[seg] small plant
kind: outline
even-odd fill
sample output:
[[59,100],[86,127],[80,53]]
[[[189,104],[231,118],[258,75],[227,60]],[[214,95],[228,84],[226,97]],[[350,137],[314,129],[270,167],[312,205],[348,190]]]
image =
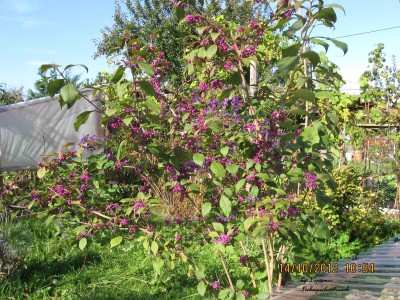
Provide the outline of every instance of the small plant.
[[21,258],[16,250],[7,243],[4,233],[0,232],[0,281],[2,281],[9,278],[16,273],[20,271],[23,264],[22,256]]

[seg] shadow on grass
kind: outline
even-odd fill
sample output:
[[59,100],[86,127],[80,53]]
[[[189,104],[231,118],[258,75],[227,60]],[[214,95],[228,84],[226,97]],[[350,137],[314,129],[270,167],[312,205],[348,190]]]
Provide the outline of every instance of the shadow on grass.
[[76,254],[72,256],[66,257],[62,260],[57,259],[53,259],[49,261],[32,261],[27,264],[27,268],[23,271],[19,280],[28,282],[32,280],[33,277],[54,278],[60,277],[69,273],[80,269],[89,264],[96,264],[101,262],[101,257],[98,253],[90,252],[86,254],[82,253]]
[[176,275],[173,280],[166,282],[159,281],[155,284],[136,284],[133,281],[131,286],[127,283],[112,287],[113,286],[99,288],[95,290],[89,291],[83,295],[81,294],[79,299],[86,300],[95,300],[99,299],[106,300],[174,300],[182,299],[189,300],[205,299],[197,294],[196,286],[198,281],[193,278],[189,280],[186,275]]

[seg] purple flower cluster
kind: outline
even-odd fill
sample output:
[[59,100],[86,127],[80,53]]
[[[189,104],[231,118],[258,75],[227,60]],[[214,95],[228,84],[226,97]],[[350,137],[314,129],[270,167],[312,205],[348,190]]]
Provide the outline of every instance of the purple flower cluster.
[[295,9],[288,9],[283,13],[281,14],[283,15],[281,15],[283,19],[287,19],[293,17],[291,16],[295,13]]
[[206,92],[208,90],[208,86],[206,82],[200,82],[198,88],[199,86],[199,90],[203,91],[201,92]]
[[96,135],[94,135],[90,136],[89,134],[83,137],[79,143],[79,146],[83,148],[84,149],[91,151],[95,150],[97,146],[97,139]]
[[50,189],[58,195],[62,197],[65,197],[69,195],[69,192],[61,186],[54,186],[54,187]]
[[180,194],[183,198],[186,194],[186,191],[184,186],[183,185],[179,183],[179,184],[174,185],[173,187],[173,191],[179,193],[180,193]]
[[88,182],[90,179],[90,175],[88,171],[86,169],[81,176],[80,179],[83,181]]
[[145,207],[145,203],[142,201],[136,201],[134,204],[134,211],[138,211],[140,208],[144,208]]
[[277,222],[271,221],[269,224],[269,229],[271,233],[276,232],[278,230],[279,226],[279,222]]
[[188,25],[189,24],[199,23],[203,21],[203,18],[201,16],[195,15],[188,15],[185,17],[185,21]]
[[124,124],[123,123],[123,122],[121,118],[117,116],[113,116],[112,119],[111,117],[107,124],[107,128],[112,129],[117,129]]
[[297,208],[292,206],[290,206],[287,210],[290,217],[294,217],[298,214],[301,214],[302,212],[301,208]]
[[279,111],[275,111],[271,113],[271,119],[275,122],[284,122],[286,119],[286,112],[283,110],[277,110]]
[[119,207],[119,204],[118,203],[114,203],[110,202],[109,204],[108,202],[107,209],[108,211],[112,212],[116,211]]
[[36,192],[38,191],[32,190],[30,194],[34,201],[39,202],[41,201],[41,196]]
[[242,128],[244,132],[245,131],[250,132],[254,132],[256,130],[256,126],[254,124],[250,123],[246,124],[244,124]]
[[219,281],[214,281],[213,285],[212,283],[212,287],[215,291],[216,290],[220,288],[220,284]]
[[222,34],[216,39],[215,43],[220,51],[224,54],[227,54],[230,48],[224,36]]
[[215,241],[216,244],[221,243],[224,245],[228,244],[230,242],[231,238],[229,235],[222,233],[219,238],[218,237]]
[[[220,214],[218,212],[217,217],[215,221],[221,223],[225,223],[230,222],[236,219],[236,215],[233,214],[229,217],[224,217]],[[218,204],[218,200],[217,198],[214,200],[217,200],[215,204],[215,205]]]
[[317,176],[308,172],[305,173],[307,174],[303,177],[308,181],[305,184],[305,186],[308,188],[312,188],[310,189],[315,190],[317,186],[316,183]]
[[247,262],[248,256],[246,255],[242,256],[239,258],[239,264],[242,264],[240,265],[245,266]]

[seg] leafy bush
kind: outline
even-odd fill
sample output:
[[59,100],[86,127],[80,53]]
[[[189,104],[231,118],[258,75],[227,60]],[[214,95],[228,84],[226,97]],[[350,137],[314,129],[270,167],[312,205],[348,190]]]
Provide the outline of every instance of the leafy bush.
[[[195,5],[195,1],[174,1],[176,16],[193,28],[193,34],[187,37],[185,75],[182,86],[172,88],[165,79],[172,65],[151,41],[147,45],[134,36],[125,36],[123,41],[126,52],[116,71],[103,86],[94,87],[95,93],[102,91],[104,96],[103,121],[109,135],[119,137],[99,142],[95,136],[86,136],[77,148],[69,145],[40,164],[37,174],[42,181],[27,195],[16,195],[17,188],[7,189],[2,195],[8,205],[32,212],[47,224],[61,224],[74,230],[79,248],[85,252],[93,240],[107,232],[110,248],[136,241],[150,258],[157,278],[163,279],[181,263],[186,265],[191,282],[196,282],[198,294],[223,299],[246,299],[250,294],[261,299],[266,299],[283,280],[277,265],[308,259],[299,254],[308,241],[326,242],[330,236],[328,225],[313,211],[303,205],[306,198],[316,199],[318,210],[329,199],[322,189],[330,189],[337,202],[334,213],[344,212],[340,205],[353,204],[346,194],[335,193],[336,185],[331,175],[334,147],[337,141],[339,117],[328,109],[315,116],[308,112],[317,107],[316,103],[332,96],[331,88],[338,88],[338,83],[329,81],[332,75],[321,63],[321,55],[311,50],[311,41],[327,49],[329,40],[346,52],[348,47],[340,41],[309,37],[314,25],[322,24],[332,28],[337,19],[333,7],[312,1],[309,6],[298,6],[288,1],[278,1],[274,12],[269,19],[251,21],[247,24],[236,24],[221,17],[209,18],[202,15],[186,14],[185,7]],[[60,93],[60,105],[70,108],[81,96],[89,101],[63,74],[71,65],[62,70],[56,65],[43,65],[41,71],[55,70],[60,76],[46,84],[49,95]],[[262,79],[258,86],[249,86],[247,72],[254,64],[265,65],[269,66],[271,76]],[[209,249],[218,264],[208,265],[201,254],[204,248]],[[77,130],[87,119],[91,111],[80,113],[75,124]],[[309,74],[309,68],[321,76],[322,85]],[[247,5],[270,5],[261,0]],[[125,78],[126,69],[132,76],[132,82]],[[290,45],[281,49],[283,42],[290,41]],[[302,28],[301,36],[294,36]],[[304,129],[299,119],[306,122]],[[109,142],[119,142],[110,146]]]
[[327,188],[324,192],[332,199],[332,203],[320,208],[315,208],[315,210],[329,225],[329,227],[334,234],[341,234],[346,233],[349,237],[349,242],[360,241],[367,247],[376,244],[398,232],[400,228],[400,223],[395,221],[391,222],[390,217],[382,215],[379,208],[379,199],[377,195],[369,190],[364,190],[361,184],[362,178],[361,170],[349,165],[333,171],[333,177],[338,185],[336,189]]

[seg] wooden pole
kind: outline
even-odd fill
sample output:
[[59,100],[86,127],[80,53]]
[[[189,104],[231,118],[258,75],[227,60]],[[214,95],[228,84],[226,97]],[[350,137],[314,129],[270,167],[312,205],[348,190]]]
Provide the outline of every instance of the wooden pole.
[[250,60],[250,81],[249,79],[250,84],[249,89],[249,93],[251,97],[254,97],[257,87],[257,67],[256,62],[252,60],[251,62]]

